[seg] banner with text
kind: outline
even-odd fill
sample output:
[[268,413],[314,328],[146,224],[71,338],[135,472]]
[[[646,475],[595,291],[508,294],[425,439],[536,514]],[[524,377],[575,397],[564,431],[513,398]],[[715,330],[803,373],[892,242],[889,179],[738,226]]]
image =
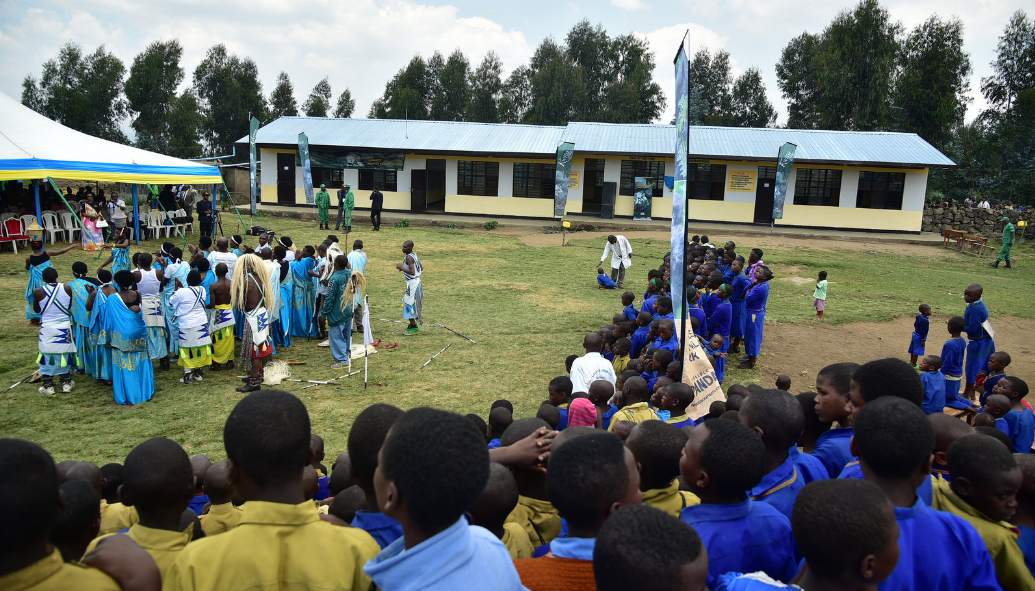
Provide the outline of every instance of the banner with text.
[[[675,125],[676,129],[675,160],[675,172],[672,184],[673,205],[671,225],[670,280],[672,287],[672,309],[679,318],[685,318],[683,309],[686,287],[684,283],[685,267],[684,259],[686,242],[686,196],[689,119],[688,99],[689,89],[688,59],[682,41],[674,61],[675,69]],[[680,333],[680,343],[685,341],[685,333]]]
[[259,198],[259,187],[257,181],[257,174],[258,152],[256,144],[257,133],[260,126],[259,120],[253,116],[250,121],[249,144],[249,152],[250,194],[250,211],[251,215],[255,215],[256,211],[256,205]]
[[711,404],[716,401],[725,401],[725,397],[720,384],[703,347],[696,335],[689,331],[688,327],[686,343],[684,347],[683,372],[682,382],[693,387],[694,391],[694,400],[686,410],[689,417],[696,421],[707,415]]
[[[312,167],[339,169],[365,169],[388,170],[403,170],[405,161],[405,154],[401,152],[371,151],[361,151],[338,149],[317,148],[310,151],[310,161]],[[298,155],[296,165],[302,165],[301,155]]]
[[652,199],[654,179],[650,177],[634,177],[634,215],[633,219],[637,221],[649,221],[652,209]]
[[782,219],[787,190],[787,186],[792,169],[796,148],[795,144],[788,142],[783,145],[779,150],[774,193],[773,220]]
[[307,204],[314,204],[315,200],[311,167],[309,146],[307,137],[304,132],[298,135],[299,154],[303,168],[303,178],[306,201]]
[[563,142],[558,146],[556,162],[555,193],[554,214],[556,218],[564,215],[567,200],[574,147],[574,143],[568,142]]

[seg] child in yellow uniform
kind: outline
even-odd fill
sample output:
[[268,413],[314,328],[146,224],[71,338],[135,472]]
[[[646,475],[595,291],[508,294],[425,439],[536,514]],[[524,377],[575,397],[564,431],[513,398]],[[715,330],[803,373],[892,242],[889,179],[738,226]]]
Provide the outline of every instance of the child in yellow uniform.
[[[518,503],[505,521],[515,523],[522,527],[535,547],[547,544],[559,535],[561,530],[560,516],[549,500],[546,492],[545,475],[541,471],[514,465],[513,470],[519,493]],[[501,440],[501,447],[508,447],[529,436],[542,428],[550,428],[545,420],[535,418],[516,419],[505,431]]]
[[640,466],[640,487],[644,504],[658,508],[675,517],[679,516],[684,507],[701,503],[700,499],[691,493],[679,490],[679,460],[687,441],[687,435],[676,426],[656,421],[649,421],[637,425],[632,429],[625,443]]
[[641,377],[631,377],[624,383],[621,393],[626,405],[612,416],[608,431],[613,431],[617,422],[624,421],[631,421],[635,423],[642,423],[649,420],[660,420],[655,411],[647,405],[650,397],[647,386],[647,382]]
[[211,503],[208,512],[199,516],[202,528],[207,537],[223,533],[235,528],[241,523],[243,512],[231,502],[233,495],[233,489],[229,481],[229,464],[226,460],[216,463],[209,467],[205,474],[204,481],[205,491]]
[[94,464],[86,462],[80,462],[69,468],[65,477],[65,481],[82,480],[87,482],[102,496],[100,503],[101,524],[98,536],[117,532],[130,527],[139,520],[136,509],[121,503],[108,503],[103,497],[104,480],[101,470]]
[[[491,463],[488,482],[481,494],[467,513],[471,524],[486,528],[500,539],[507,548],[512,559],[531,558],[534,550],[528,535],[518,523],[506,522],[506,518],[517,505],[519,495],[516,482],[513,475],[509,469],[498,463]],[[510,413],[504,407],[498,410]]]

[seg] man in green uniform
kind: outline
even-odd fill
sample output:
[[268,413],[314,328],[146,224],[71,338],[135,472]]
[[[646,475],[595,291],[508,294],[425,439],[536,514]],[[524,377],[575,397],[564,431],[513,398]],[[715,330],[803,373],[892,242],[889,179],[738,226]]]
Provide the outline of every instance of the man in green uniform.
[[343,188],[338,191],[339,207],[335,231],[342,227],[343,223],[347,233],[351,231],[352,214],[354,207],[354,195],[351,189],[350,184],[346,183]]
[[1002,240],[1002,247],[996,260],[988,265],[994,268],[998,268],[1000,262],[1005,260],[1005,268],[1011,268],[1010,253],[1014,240],[1015,227],[1010,221],[1009,217],[1005,216],[1000,221],[1004,224]]
[[330,198],[325,184],[321,184],[320,189],[315,196],[315,203],[318,209],[319,215],[320,229],[329,229],[329,216]]

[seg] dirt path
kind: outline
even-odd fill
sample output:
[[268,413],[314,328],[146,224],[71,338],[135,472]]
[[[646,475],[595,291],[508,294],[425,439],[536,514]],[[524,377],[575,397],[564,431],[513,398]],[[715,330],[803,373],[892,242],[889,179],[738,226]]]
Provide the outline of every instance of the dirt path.
[[[769,387],[782,372],[792,378],[792,392],[813,391],[817,372],[828,364],[849,360],[860,363],[886,357],[909,359],[907,351],[912,330],[913,317],[901,317],[889,323],[856,323],[832,325],[821,322],[783,323],[765,327],[765,340],[759,365],[762,375],[761,385]],[[1035,321],[1010,317],[992,318],[996,336],[996,348],[1011,354],[1012,362],[1006,373],[1016,375],[1028,380],[1035,378],[1035,358],[1032,354],[1032,335],[1035,330]],[[948,335],[944,327],[948,317],[932,317],[927,352],[938,355]]]

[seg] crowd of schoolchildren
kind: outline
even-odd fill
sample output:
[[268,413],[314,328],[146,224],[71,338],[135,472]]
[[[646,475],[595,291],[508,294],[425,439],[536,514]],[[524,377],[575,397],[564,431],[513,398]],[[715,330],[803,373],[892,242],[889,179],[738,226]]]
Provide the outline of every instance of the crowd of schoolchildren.
[[0,544],[0,589],[311,589],[674,590],[857,589],[869,585],[884,590],[1035,589],[1035,455],[1029,453],[1035,426],[1024,380],[1004,373],[1009,356],[993,353],[979,386],[988,391],[982,413],[967,405],[975,425],[946,412],[931,412],[929,373],[941,373],[936,359],[911,346],[921,368],[896,358],[829,364],[814,377],[815,390],[793,395],[791,379],[782,374],[773,387],[734,385],[696,421],[688,413],[697,393],[682,382],[663,269],[650,277],[653,302],[584,337],[585,354],[568,358],[568,374],[552,379],[535,417],[519,418],[510,400],[494,401],[485,416],[374,403],[355,416],[345,449],[328,465],[323,439],[312,433],[306,404],[286,391],[260,390],[241,399],[228,415],[223,432],[225,459],[192,458],[172,439],[153,438],[134,447],[121,465],[53,460],[45,450],[27,441],[0,439],[0,517],[8,533]]

